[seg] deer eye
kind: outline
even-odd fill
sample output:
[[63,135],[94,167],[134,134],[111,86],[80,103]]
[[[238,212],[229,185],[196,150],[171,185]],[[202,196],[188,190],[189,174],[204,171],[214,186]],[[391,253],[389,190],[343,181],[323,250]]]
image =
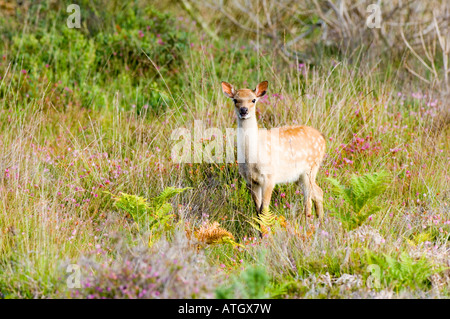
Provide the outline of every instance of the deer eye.
[[255,103],[256,101],[256,99],[254,99],[253,98],[252,103]]
[[234,98],[233,101],[236,105],[237,102],[236,98],[235,100]]

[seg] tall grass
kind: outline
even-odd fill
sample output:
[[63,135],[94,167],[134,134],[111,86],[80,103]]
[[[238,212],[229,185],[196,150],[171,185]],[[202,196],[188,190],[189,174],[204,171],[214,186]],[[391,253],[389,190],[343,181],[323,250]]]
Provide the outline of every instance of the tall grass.
[[[213,297],[220,287],[234,287],[237,295],[249,296],[250,292],[233,286],[233,279],[263,275],[264,284],[256,285],[250,296],[287,297],[447,297],[450,216],[448,204],[449,188],[449,121],[445,116],[448,103],[437,90],[408,75],[406,70],[386,58],[381,61],[359,49],[352,55],[331,53],[321,57],[321,64],[309,65],[292,59],[287,62],[275,50],[259,49],[240,34],[233,39],[224,36],[214,45],[180,8],[171,8],[173,14],[164,14],[153,8],[144,10],[140,2],[128,3],[110,2],[117,15],[93,13],[82,30],[59,31],[55,23],[64,23],[64,3],[60,1],[55,9],[44,0],[41,7],[49,16],[36,16],[36,6],[19,15],[0,18],[11,27],[2,36],[0,74],[0,258],[0,296],[20,298],[75,297],[165,297]],[[302,200],[297,184],[276,186],[270,209],[276,216],[286,216],[286,223],[261,239],[250,222],[256,211],[235,163],[176,164],[171,160],[172,131],[183,126],[193,132],[194,120],[201,120],[206,128],[217,127],[223,132],[236,126],[233,108],[222,95],[219,84],[223,79],[239,87],[252,87],[261,80],[269,80],[269,93],[257,106],[258,124],[267,128],[290,124],[303,124],[317,127],[327,138],[327,156],[318,175],[318,183],[324,190],[326,218],[320,226],[316,220],[300,220]],[[172,237],[163,237],[149,248],[147,237],[141,236],[125,213],[116,207],[109,193],[153,198],[169,187],[192,187],[171,200],[177,226]],[[333,194],[329,176],[345,184],[351,177],[388,171],[392,178],[386,191],[375,199],[379,212],[350,231],[332,213],[332,209],[347,209],[346,203]],[[382,270],[379,290],[365,284],[371,275],[367,252],[399,261],[426,258],[426,277],[418,287],[399,286],[394,273]],[[185,221],[195,228],[215,221],[232,234],[239,245],[220,244],[195,247],[186,233]],[[68,263],[82,265],[83,287],[72,291],[66,284]],[[134,291],[122,291],[121,286],[131,281]],[[100,8],[86,2],[84,6],[94,13]],[[22,18],[29,22],[25,28],[18,26]],[[103,17],[103,23],[94,24],[96,17]],[[180,284],[189,275],[181,291]]]

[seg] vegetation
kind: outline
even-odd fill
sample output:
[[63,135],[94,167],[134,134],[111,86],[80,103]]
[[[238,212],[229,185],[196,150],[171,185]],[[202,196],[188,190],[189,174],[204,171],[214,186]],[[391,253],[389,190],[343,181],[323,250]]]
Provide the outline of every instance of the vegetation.
[[370,216],[374,214],[381,209],[381,207],[372,205],[372,207],[368,207],[376,197],[384,193],[386,186],[388,175],[384,172],[380,172],[378,173],[368,174],[368,173],[361,176],[352,175],[350,179],[350,187],[343,187],[336,179],[329,177],[328,179],[335,188],[331,191],[335,194],[342,197],[344,202],[349,204],[337,209],[336,215],[350,231],[362,225],[363,222]]
[[184,191],[189,188],[177,189],[172,187],[168,187],[159,195],[151,200],[151,203],[147,203],[147,199],[139,196],[122,193],[117,197],[113,197],[115,201],[115,206],[129,214],[136,223],[137,226],[140,231],[145,231],[150,233],[149,245],[151,246],[155,240],[159,239],[163,233],[166,233],[174,227],[174,221],[175,215],[170,213],[174,207],[167,201],[172,197]]
[[[450,128],[448,66],[448,1],[392,1],[381,5],[383,16],[380,29],[366,27],[367,7],[372,1],[361,1],[355,6],[339,6],[340,1],[260,1],[249,17],[245,1],[225,1],[222,8],[214,1],[162,1],[150,5],[145,1],[80,1],[81,28],[69,28],[67,7],[72,1],[46,0],[20,2],[0,0],[0,241],[0,298],[449,298],[450,275],[450,177],[449,170]],[[213,143],[227,138],[226,129],[236,129],[234,109],[221,92],[220,81],[251,88],[264,79],[270,81],[267,95],[257,103],[258,124],[263,128],[303,124],[317,128],[326,136],[327,154],[316,180],[324,192],[325,220],[302,216],[303,198],[297,184],[276,186],[270,208],[259,217],[234,159],[208,163],[207,150],[216,155],[221,149]],[[191,141],[192,163],[176,163],[173,151],[179,141]],[[69,288],[68,265],[79,265],[81,277],[78,287]],[[197,149],[203,150],[203,161],[194,160]],[[183,128],[190,133],[178,138],[174,132]]]

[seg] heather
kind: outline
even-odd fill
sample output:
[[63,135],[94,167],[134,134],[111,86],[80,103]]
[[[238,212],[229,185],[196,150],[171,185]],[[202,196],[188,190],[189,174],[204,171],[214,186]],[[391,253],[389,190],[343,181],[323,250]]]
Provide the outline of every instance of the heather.
[[[221,9],[214,1],[192,1],[149,3],[142,1],[80,1],[82,27],[69,29],[66,24],[68,1],[45,0],[22,3],[0,0],[0,263],[0,298],[448,298],[450,279],[449,135],[450,131],[448,64],[449,53],[448,6],[445,1],[403,3],[396,1],[384,5],[382,29],[370,29],[365,26],[367,0],[355,6],[346,1],[263,1],[250,18],[230,0]],[[251,88],[264,79],[270,82],[268,93],[257,105],[258,125],[268,128],[291,124],[305,124],[319,129],[327,138],[327,154],[316,181],[324,191],[325,221],[302,217],[302,195],[298,184],[276,186],[269,211],[257,219],[254,204],[234,160],[210,161],[207,155],[199,162],[177,163],[173,159],[174,131],[183,127],[194,135],[194,121],[201,121],[202,129],[219,128],[213,134],[201,136],[197,142],[203,150],[237,124],[233,107],[221,92],[220,81]],[[68,287],[76,272],[67,271],[69,265],[76,265],[81,277],[78,287]]]

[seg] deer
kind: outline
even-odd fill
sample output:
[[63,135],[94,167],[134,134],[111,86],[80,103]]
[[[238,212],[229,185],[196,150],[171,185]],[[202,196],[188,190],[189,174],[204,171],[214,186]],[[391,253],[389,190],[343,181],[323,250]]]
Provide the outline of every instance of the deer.
[[267,93],[268,81],[263,81],[257,85],[255,89],[236,89],[230,84],[226,82],[221,82],[223,94],[233,101],[237,119],[237,156],[240,175],[244,178],[256,207],[257,217],[265,210],[268,210],[275,185],[295,182],[300,184],[304,196],[303,207],[303,213],[307,218],[311,217],[312,201],[314,202],[315,210],[321,224],[324,216],[323,205],[323,190],[317,185],[315,180],[326,151],[326,141],[324,135],[314,128],[302,125],[290,126],[285,126],[268,130],[258,128],[256,113],[256,102]]

